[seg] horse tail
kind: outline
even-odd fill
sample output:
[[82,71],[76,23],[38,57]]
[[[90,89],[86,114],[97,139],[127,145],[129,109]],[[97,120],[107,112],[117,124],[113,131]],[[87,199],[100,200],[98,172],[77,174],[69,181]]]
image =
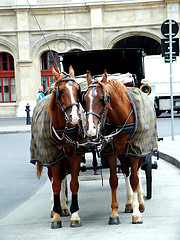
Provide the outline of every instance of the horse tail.
[[37,178],[40,179],[41,178],[41,174],[43,169],[43,165],[39,162],[38,161],[36,167],[37,165]]

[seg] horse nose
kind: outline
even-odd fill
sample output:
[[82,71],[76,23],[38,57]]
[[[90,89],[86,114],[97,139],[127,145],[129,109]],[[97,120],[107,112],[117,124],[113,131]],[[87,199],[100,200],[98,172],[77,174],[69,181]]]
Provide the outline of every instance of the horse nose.
[[94,124],[93,126],[88,129],[87,134],[89,137],[93,137],[96,136],[96,128]]
[[79,119],[78,115],[74,115],[70,114],[69,117],[71,124],[77,124],[79,120]]

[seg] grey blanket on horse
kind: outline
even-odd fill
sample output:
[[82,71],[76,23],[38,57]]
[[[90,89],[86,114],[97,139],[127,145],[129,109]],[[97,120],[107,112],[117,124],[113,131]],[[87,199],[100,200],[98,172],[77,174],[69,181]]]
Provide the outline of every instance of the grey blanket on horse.
[[51,130],[51,117],[49,112],[48,109],[51,97],[51,95],[48,95],[38,102],[34,109],[32,118],[31,129],[31,144],[30,148],[31,152],[31,160],[30,162],[34,164],[35,162],[39,161],[42,165],[46,166],[50,166],[65,158],[65,154],[63,150],[60,150],[59,145],[53,140]]
[[129,97],[132,102],[135,118],[135,127],[133,132],[130,138],[132,142],[127,144],[126,153],[127,156],[131,156],[140,157],[146,156],[150,153],[157,150],[158,146],[157,145],[157,124],[155,111],[153,103],[146,94],[141,91],[137,88],[132,87],[126,88]]

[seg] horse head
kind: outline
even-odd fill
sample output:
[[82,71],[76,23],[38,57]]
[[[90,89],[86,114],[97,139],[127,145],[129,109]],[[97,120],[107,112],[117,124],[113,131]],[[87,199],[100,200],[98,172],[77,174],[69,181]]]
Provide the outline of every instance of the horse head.
[[[80,88],[79,84],[75,81],[74,76],[74,71],[71,65],[69,68],[69,74],[68,74],[64,72],[56,71],[53,67],[52,69],[53,77],[55,81],[55,84],[51,100],[50,106],[49,108],[52,115],[54,114],[55,116],[55,109],[59,108],[60,112],[64,114],[66,123],[70,125],[75,125],[78,123],[79,119],[79,102]],[[63,119],[60,120],[63,121]],[[57,115],[57,110],[56,113]]]
[[109,103],[110,97],[108,93],[105,89],[105,85],[107,81],[107,74],[105,70],[104,75],[101,81],[97,80],[92,81],[91,74],[88,70],[86,79],[87,79],[88,88],[84,95],[83,100],[83,105],[86,111],[86,124],[85,131],[87,136],[95,138],[94,137],[98,138],[99,130],[100,125],[105,116],[106,116]]

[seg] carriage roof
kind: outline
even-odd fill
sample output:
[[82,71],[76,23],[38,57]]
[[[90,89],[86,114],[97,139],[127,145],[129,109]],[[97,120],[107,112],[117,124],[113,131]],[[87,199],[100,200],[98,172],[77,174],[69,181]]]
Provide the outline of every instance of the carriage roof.
[[63,62],[64,71],[68,72],[70,64],[74,68],[76,76],[86,74],[87,70],[91,70],[92,76],[97,75],[102,75],[106,68],[107,74],[114,74],[119,73],[123,74],[128,73],[135,74],[138,82],[138,86],[140,86],[141,79],[145,78],[144,69],[144,50],[139,48],[120,48],[116,49],[107,49],[99,50],[77,51],[62,53],[58,55],[63,57]]

